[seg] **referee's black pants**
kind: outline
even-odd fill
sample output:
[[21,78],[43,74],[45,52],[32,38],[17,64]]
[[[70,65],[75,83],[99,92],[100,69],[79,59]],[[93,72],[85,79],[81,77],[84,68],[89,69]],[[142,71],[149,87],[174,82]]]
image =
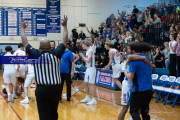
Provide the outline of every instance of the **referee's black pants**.
[[36,91],[35,92],[37,104],[38,109],[39,117],[40,120],[58,120],[58,113],[57,113],[59,101],[60,89],[61,86],[59,85],[37,85]]
[[71,73],[61,73],[61,85],[60,89],[61,87],[60,94],[60,101],[61,99],[63,88],[64,82],[66,79],[67,93],[67,101],[69,99],[70,101],[71,95],[71,82],[72,84],[71,77]]
[[147,90],[149,91],[137,92],[133,92],[130,99],[130,113],[133,119],[134,120],[141,120],[140,115],[139,117],[138,111],[140,108],[143,120],[150,120],[149,110],[149,106],[151,99],[153,93],[152,90]]

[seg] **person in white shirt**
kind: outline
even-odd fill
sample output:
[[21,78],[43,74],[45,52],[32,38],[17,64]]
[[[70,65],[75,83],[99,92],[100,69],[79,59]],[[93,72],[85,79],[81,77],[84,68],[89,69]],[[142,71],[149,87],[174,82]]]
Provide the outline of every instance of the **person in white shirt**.
[[[18,69],[17,73],[17,77],[15,83],[14,81],[14,86],[17,86],[16,83],[17,85],[18,77],[24,78],[23,77],[25,73],[25,65],[23,64],[19,64],[21,65],[17,64],[16,67]],[[19,43],[18,46],[18,50],[15,52],[14,53],[15,56],[25,56],[26,55],[25,51],[23,51],[24,48],[22,43]],[[13,87],[13,98],[17,99],[19,97],[16,95],[17,91],[17,87]]]
[[104,71],[110,67],[112,64],[113,74],[113,80],[120,89],[122,89],[122,85],[120,81],[118,79],[121,75],[121,70],[122,70],[120,62],[121,62],[121,58],[122,58],[118,51],[117,50],[112,47],[114,47],[114,43],[111,41],[107,41],[105,44],[106,50],[109,50],[109,61],[108,65],[104,68],[102,68],[102,71]]
[[176,55],[174,47],[175,47],[176,43],[177,42],[173,39],[175,39],[175,35],[173,34],[171,34],[169,38],[170,38],[169,47],[166,45],[165,46],[170,53],[170,57],[169,72],[169,76],[176,76]]
[[23,76],[26,76],[25,84],[24,85],[25,99],[21,101],[20,102],[20,103],[25,104],[29,103],[29,99],[27,98],[32,98],[32,97],[28,92],[28,87],[30,87],[32,80],[35,79],[34,68],[33,64],[26,64],[25,67],[25,75]]
[[[83,61],[87,63],[86,64],[87,69],[85,74],[84,83],[86,93],[86,97],[82,100],[80,101],[83,103],[88,102],[87,105],[96,105],[97,103],[96,99],[95,98],[95,91],[94,86],[96,73],[95,62],[95,56],[92,49],[91,50],[89,41],[85,40],[85,42],[84,40],[82,44],[83,50],[84,48],[87,52],[86,51],[86,56],[83,55],[83,53],[80,53],[80,57],[81,56]],[[92,100],[90,99],[89,94],[89,88],[90,88],[92,95]]]
[[92,40],[90,43],[91,46],[90,47],[93,51],[94,55],[96,52],[96,48],[95,41],[93,42]]
[[[8,102],[12,102],[13,103],[15,102],[13,98],[12,93],[13,88],[12,83],[14,83],[16,80],[16,73],[18,70],[17,71],[18,67],[16,70],[15,65],[16,64],[4,64],[4,71],[3,75],[4,83],[6,84],[6,88],[8,95]],[[10,46],[6,46],[5,51],[6,49],[6,54],[3,56],[14,56],[10,53],[12,52],[12,47]]]

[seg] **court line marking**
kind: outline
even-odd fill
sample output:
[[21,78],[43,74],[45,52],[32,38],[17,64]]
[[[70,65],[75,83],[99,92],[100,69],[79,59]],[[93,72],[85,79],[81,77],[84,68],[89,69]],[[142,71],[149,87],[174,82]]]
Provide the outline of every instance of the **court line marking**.
[[13,111],[19,119],[19,120],[23,120],[22,119],[15,110],[11,105],[9,102],[8,104],[8,102],[5,98],[1,92],[0,93],[1,95],[9,106]]
[[[115,104],[120,106],[124,106],[118,103],[112,102],[105,99],[101,98],[97,96],[94,97],[96,97],[104,100]],[[164,120],[159,118],[158,118],[150,115],[150,117],[160,120]],[[81,92],[86,93],[85,91],[78,90]],[[129,107],[128,109],[130,109]]]

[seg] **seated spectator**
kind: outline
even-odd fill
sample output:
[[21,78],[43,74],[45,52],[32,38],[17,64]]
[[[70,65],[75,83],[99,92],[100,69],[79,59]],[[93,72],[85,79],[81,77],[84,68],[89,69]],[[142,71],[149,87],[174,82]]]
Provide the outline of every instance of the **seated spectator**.
[[70,51],[76,54],[77,52],[78,54],[78,49],[74,44],[74,42],[72,42],[69,48]]
[[78,51],[82,51],[82,45],[78,42],[77,41],[77,46],[76,44]]
[[81,32],[79,35],[79,39],[84,40],[85,40],[86,36],[85,33],[83,33],[82,29]]
[[161,21],[165,23],[169,23],[169,18],[167,13],[165,13],[165,15],[161,17]]
[[96,46],[95,41],[90,41],[90,46],[91,44],[90,48],[92,49],[94,54],[96,53]]
[[114,33],[113,32],[111,39],[113,42],[114,43],[118,42],[117,41]]
[[156,51],[153,57],[155,60],[155,66],[158,68],[162,68],[162,64],[161,64],[163,60],[163,56],[160,52],[159,48],[156,48]]
[[96,67],[100,64],[101,60],[99,55],[97,53],[95,56],[95,65]]
[[118,38],[119,34],[119,32],[115,26],[112,31],[112,32],[115,36],[115,38]]
[[127,31],[126,34],[125,39],[123,41],[123,48],[126,48],[127,50],[127,44],[131,41],[132,41],[130,34],[131,33]]
[[96,37],[94,38],[99,37],[99,34],[98,34],[96,29],[94,33],[92,26],[91,29],[91,33]]
[[104,68],[108,63],[109,62],[106,57],[105,54],[101,54],[100,57],[101,55],[101,61],[97,67],[100,68]]
[[125,40],[125,34],[127,33],[123,32],[122,32],[120,36],[119,34],[118,40],[119,38],[119,43],[123,43],[124,38]]

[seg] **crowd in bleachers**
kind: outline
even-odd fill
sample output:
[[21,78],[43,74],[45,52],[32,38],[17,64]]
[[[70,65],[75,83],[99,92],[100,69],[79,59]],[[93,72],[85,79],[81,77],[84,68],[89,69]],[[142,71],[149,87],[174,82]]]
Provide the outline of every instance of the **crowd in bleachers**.
[[[86,39],[93,44],[90,45],[94,50],[96,54],[96,66],[101,67],[105,66],[108,62],[108,52],[105,48],[105,42],[110,40],[114,42],[114,46],[121,54],[125,61],[128,55],[127,46],[128,42],[135,41],[140,43],[143,42],[147,42],[152,45],[152,50],[149,55],[152,61],[156,66],[158,68],[169,68],[169,64],[172,68],[177,61],[177,68],[180,69],[178,61],[180,61],[179,56],[180,46],[179,41],[180,37],[178,37],[180,28],[180,14],[179,5],[174,5],[168,4],[167,6],[163,3],[160,5],[155,6],[151,5],[143,11],[137,9],[135,5],[133,11],[132,9],[132,14],[126,14],[126,11],[117,11],[119,15],[117,18],[112,14],[103,22],[99,25],[99,30],[94,30],[91,26],[91,30],[87,29],[87,30],[91,37],[87,39],[82,30],[79,36],[75,29],[72,30],[72,35],[71,42],[69,42],[70,50],[75,53],[79,53],[80,51],[84,51],[81,46],[81,42]],[[177,57],[172,56],[171,54],[176,54]],[[174,59],[169,59],[171,55]],[[171,47],[172,44],[172,49]]]

